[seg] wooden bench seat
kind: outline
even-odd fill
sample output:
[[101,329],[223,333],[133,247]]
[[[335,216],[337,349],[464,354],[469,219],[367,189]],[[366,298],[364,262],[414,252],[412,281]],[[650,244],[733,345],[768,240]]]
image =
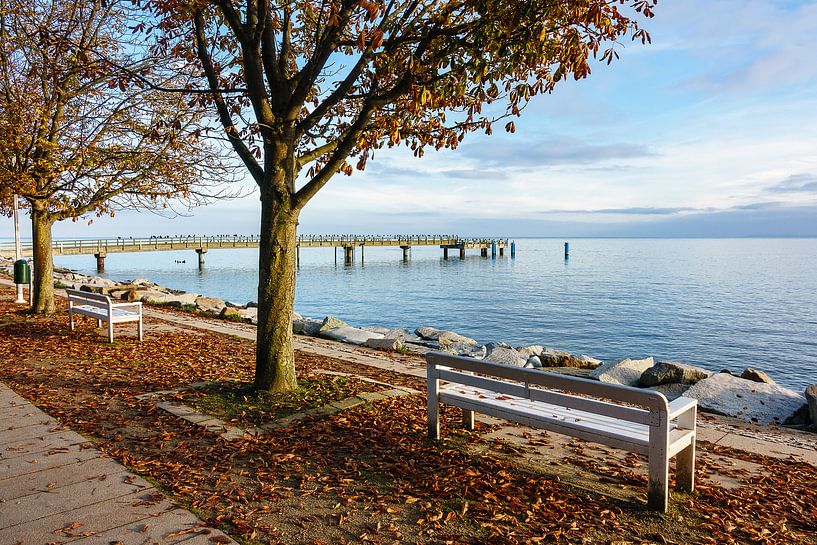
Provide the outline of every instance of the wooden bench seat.
[[113,342],[114,337],[113,324],[118,323],[137,322],[137,331],[139,340],[143,341],[142,310],[142,302],[124,303],[113,303],[109,296],[70,289],[66,289],[68,298],[70,326],[72,331],[75,329],[74,314],[85,315],[96,319],[99,327],[106,321],[108,325],[108,336],[109,342]]
[[697,401],[681,397],[669,403],[663,395],[654,391],[603,383],[592,380],[508,366],[440,353],[432,352],[427,357],[429,437],[440,438],[438,404],[443,403],[462,408],[465,427],[474,428],[474,411],[511,421],[646,455],[649,461],[648,503],[651,508],[663,511],[667,509],[669,460],[675,456],[677,463],[677,488],[691,492],[694,487],[695,424]]

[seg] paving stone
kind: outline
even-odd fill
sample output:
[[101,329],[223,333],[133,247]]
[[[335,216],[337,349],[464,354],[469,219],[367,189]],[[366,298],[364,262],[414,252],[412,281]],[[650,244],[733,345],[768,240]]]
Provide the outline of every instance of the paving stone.
[[32,406],[30,410],[23,412],[18,409],[10,414],[0,414],[0,434],[4,431],[34,425],[48,425],[52,427],[61,426],[60,422],[46,415],[39,410]]
[[121,465],[112,460],[103,458],[94,458],[74,463],[45,469],[2,480],[0,487],[0,502],[6,502],[37,493],[49,493],[59,488],[77,483],[102,476],[113,479],[119,478],[124,469]]
[[385,399],[389,396],[382,392],[365,392],[357,395],[359,397],[368,402],[372,402],[379,401]]
[[71,445],[66,449],[52,454],[40,453],[33,455],[16,457],[9,459],[0,459],[0,487],[5,479],[27,474],[46,470],[50,468],[62,466],[98,457],[99,453],[95,449],[83,448],[79,445]]
[[[223,534],[212,529],[200,527],[200,521],[189,512],[180,508],[162,512],[160,517],[130,523],[72,542],[76,545],[109,545],[113,542],[121,541],[125,545],[146,545],[156,543],[166,545],[204,543],[213,544],[210,538],[214,536]],[[172,536],[172,534],[195,528],[193,532]],[[202,537],[205,541],[199,541]]]
[[55,450],[62,449],[74,444],[90,444],[86,439],[72,431],[63,431],[50,434],[44,437],[31,438],[23,439],[9,443],[3,444],[0,448],[0,461],[22,456],[30,456]]
[[[166,497],[157,502],[147,501],[148,492],[140,491],[105,502],[85,506],[0,530],[0,543],[27,545],[42,545],[49,542],[74,542],[83,539],[82,533],[89,531],[98,534],[129,524],[150,524],[168,510],[177,509]],[[70,532],[76,535],[70,538],[63,532],[58,532],[62,528],[69,528],[76,521],[80,526]]]
[[39,494],[34,494],[4,503],[2,513],[0,513],[0,529],[51,515],[60,513],[80,507],[109,500],[142,490],[149,486],[141,479],[134,479],[132,483],[122,482],[125,474],[121,473],[110,478],[87,480]]
[[67,430],[58,424],[32,424],[30,425],[15,427],[8,429],[0,429],[0,445],[5,445],[14,443],[29,438],[43,438],[54,432]]
[[365,403],[365,400],[358,397],[351,397],[343,400],[331,402],[330,405],[340,410],[346,410],[360,405]]
[[181,417],[184,420],[192,424],[199,425],[206,422],[210,424],[213,419],[213,416],[201,413],[192,413]]

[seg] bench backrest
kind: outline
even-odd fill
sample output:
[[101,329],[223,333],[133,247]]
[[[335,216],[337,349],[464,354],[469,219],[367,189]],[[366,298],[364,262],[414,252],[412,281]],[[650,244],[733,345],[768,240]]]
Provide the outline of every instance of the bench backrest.
[[69,302],[73,302],[81,304],[86,304],[102,308],[110,308],[112,304],[111,298],[103,294],[99,294],[77,290],[71,289],[66,289],[66,294],[67,292]]
[[[665,422],[668,411],[667,397],[658,392],[620,385],[609,384],[594,380],[558,374],[532,369],[515,367],[437,352],[431,352],[426,355],[429,377],[489,390],[501,393],[609,416],[624,420],[652,426],[660,426]],[[619,404],[626,403],[637,407]]]

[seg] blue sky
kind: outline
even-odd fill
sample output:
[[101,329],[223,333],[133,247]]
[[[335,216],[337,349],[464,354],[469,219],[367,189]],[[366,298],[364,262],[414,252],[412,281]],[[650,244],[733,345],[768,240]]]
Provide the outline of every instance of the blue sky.
[[[536,98],[516,123],[516,134],[470,135],[458,150],[427,153],[420,161],[402,148],[380,151],[365,173],[336,177],[303,211],[300,228],[303,233],[450,233],[519,236],[817,236],[817,7],[817,3],[782,1],[693,0],[661,1],[647,25],[653,44],[623,43],[617,63],[595,67],[589,79],[564,83],[551,95]],[[246,198],[194,210],[191,216],[167,221],[150,214],[122,213],[115,218],[57,225],[56,236],[102,236],[195,233],[256,233],[260,208],[256,194]],[[0,221],[0,236],[11,236],[11,221]]]

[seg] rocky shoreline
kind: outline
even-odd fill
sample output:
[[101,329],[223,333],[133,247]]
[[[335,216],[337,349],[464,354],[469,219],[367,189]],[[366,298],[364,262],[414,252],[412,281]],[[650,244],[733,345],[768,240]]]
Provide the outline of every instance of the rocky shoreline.
[[[476,340],[454,332],[425,326],[414,330],[379,327],[354,327],[331,315],[317,320],[293,312],[293,333],[324,338],[339,342],[394,352],[422,354],[431,350],[472,357],[511,366],[554,369],[610,383],[657,390],[671,400],[682,395],[697,399],[701,410],[763,424],[779,424],[817,431],[817,384],[808,386],[803,394],[778,385],[763,371],[747,367],[739,375],[727,370],[716,373],[700,368],[673,361],[655,361],[653,357],[604,362],[584,354],[577,355],[541,345],[513,346],[500,342],[481,344]],[[108,294],[111,298],[154,305],[174,307],[208,316],[257,324],[257,309],[255,303],[239,304],[213,297],[166,288],[142,278],[122,283],[57,267],[54,274],[55,286]],[[0,271],[12,275],[13,261],[0,258]]]

